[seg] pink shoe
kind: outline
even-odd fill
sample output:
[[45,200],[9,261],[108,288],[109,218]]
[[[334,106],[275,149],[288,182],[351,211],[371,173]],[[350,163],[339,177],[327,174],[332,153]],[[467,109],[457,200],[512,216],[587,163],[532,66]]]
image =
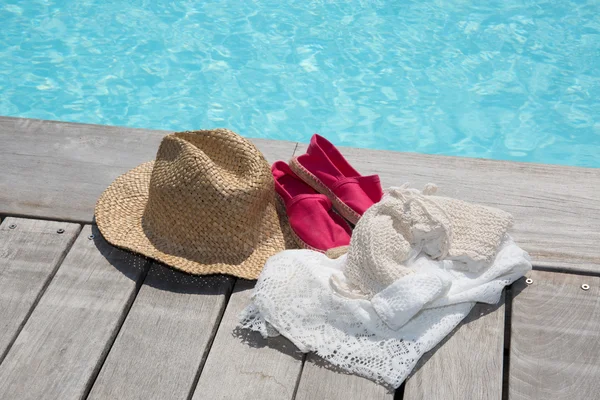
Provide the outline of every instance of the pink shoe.
[[290,162],[290,168],[303,180],[320,193],[325,194],[332,202],[337,211],[351,223],[356,224],[364,212],[372,205],[381,200],[383,193],[378,175],[362,176],[352,167],[335,146],[322,136],[314,133],[306,154],[293,158]]
[[324,195],[318,193],[293,173],[289,166],[282,161],[278,161],[272,165],[272,171],[275,181],[275,190],[284,202],[290,225],[298,243],[302,248],[324,252],[332,248],[350,245],[351,229],[347,222],[339,215],[334,212],[331,201]]

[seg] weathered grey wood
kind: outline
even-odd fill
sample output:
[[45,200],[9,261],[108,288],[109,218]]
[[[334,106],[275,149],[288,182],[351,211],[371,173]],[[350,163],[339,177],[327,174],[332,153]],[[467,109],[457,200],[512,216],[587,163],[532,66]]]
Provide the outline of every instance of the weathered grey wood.
[[[536,265],[599,272],[600,256],[595,244],[600,240],[600,202],[595,201],[600,181],[600,169],[582,168],[415,154],[348,148],[343,148],[344,155],[364,174],[379,173],[385,186],[401,184],[407,181],[419,187],[430,181],[440,184],[440,193],[505,209],[515,215],[514,237],[533,255]],[[92,217],[95,200],[115,177],[142,162],[153,158],[161,138],[167,132],[0,117],[0,198],[0,213],[89,222]],[[255,140],[270,161],[289,158],[295,144],[290,142]],[[306,146],[301,144],[296,151],[299,155]]]
[[[585,168],[456,157],[439,156],[350,148],[340,149],[353,166],[364,175],[379,173],[384,187],[395,186],[410,182],[413,187],[421,188],[429,181],[439,186],[438,194],[501,208],[513,214],[515,222],[512,232],[515,240],[530,253],[536,265],[586,271],[600,272],[600,210],[600,169]],[[294,154],[298,155],[305,152],[307,146],[301,143]]]
[[85,226],[21,331],[0,367],[0,399],[79,399],[85,395],[114,339],[125,315],[136,293],[136,283],[142,278],[148,263],[143,259],[113,248],[101,239],[99,234],[92,240],[88,238],[92,230],[90,226]]
[[[154,159],[162,137],[169,132],[27,119],[0,117],[0,207],[0,214],[24,215],[59,220],[91,222],[96,201],[105,188],[118,176],[141,163]],[[252,139],[269,160],[290,158],[296,144],[289,142]]]
[[153,264],[144,282],[93,387],[88,399],[186,399],[193,388],[198,370],[203,362],[225,306],[226,298],[232,287],[233,278],[221,275],[205,277],[192,276],[158,264]]
[[412,375],[406,382],[404,394],[404,400],[427,399],[461,400],[467,398],[486,400],[500,400],[502,396],[505,307],[504,309],[504,294],[501,300],[497,305],[476,304],[472,311],[448,337],[420,360]]
[[387,388],[374,382],[359,376],[348,374],[335,368],[319,357],[314,354],[309,354],[305,363],[300,380],[295,400],[310,400],[314,399],[333,400],[340,400],[385,399],[390,400],[394,398],[394,393],[393,389]]
[[240,312],[249,304],[254,281],[237,280],[233,291],[193,396],[193,400],[211,399],[246,399],[279,400],[292,399],[297,380],[302,364],[302,355],[295,346],[283,337],[264,339],[257,333],[236,329]]
[[[76,224],[15,218],[8,217],[0,224],[0,363],[32,309],[43,292],[79,231],[80,226]],[[64,230],[63,234],[58,233],[59,228]]]
[[[600,392],[600,278],[596,277],[556,273],[541,271],[533,271],[528,275],[534,282],[528,287],[522,279],[513,285],[512,317],[510,355],[509,396],[510,400],[527,399],[597,399]],[[588,284],[591,288],[586,291],[581,288],[581,284]]]

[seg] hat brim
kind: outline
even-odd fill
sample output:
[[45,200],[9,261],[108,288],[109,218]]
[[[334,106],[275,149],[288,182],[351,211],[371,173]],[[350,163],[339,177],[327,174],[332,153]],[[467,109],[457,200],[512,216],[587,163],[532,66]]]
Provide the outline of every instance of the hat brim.
[[[266,206],[273,209],[267,212],[276,222],[281,229],[281,235],[272,236],[258,243],[253,251],[237,264],[215,262],[211,263],[203,263],[172,254],[153,244],[144,230],[143,223],[144,210],[148,202],[150,182],[154,161],[142,164],[119,177],[103,192],[96,205],[95,214],[96,223],[103,236],[110,244],[148,257],[185,272],[197,275],[226,274],[246,279],[257,279],[267,259],[278,252],[285,249],[297,248],[284,208],[274,197],[273,203]],[[227,260],[231,257],[222,257]],[[215,259],[219,258],[217,254]]]

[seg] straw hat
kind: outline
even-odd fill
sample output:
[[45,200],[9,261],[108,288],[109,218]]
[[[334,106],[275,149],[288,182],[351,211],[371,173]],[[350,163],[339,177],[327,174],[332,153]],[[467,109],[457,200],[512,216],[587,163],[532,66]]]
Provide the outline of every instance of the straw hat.
[[226,129],[216,129],[169,134],[162,141],[155,160],[141,165],[116,179],[100,197],[95,208],[96,224],[106,240],[113,245],[141,254],[192,274],[211,274],[224,273],[247,279],[257,279],[267,258],[284,249],[293,247],[293,241],[285,213],[276,200],[273,179],[269,165],[262,154],[250,141]]

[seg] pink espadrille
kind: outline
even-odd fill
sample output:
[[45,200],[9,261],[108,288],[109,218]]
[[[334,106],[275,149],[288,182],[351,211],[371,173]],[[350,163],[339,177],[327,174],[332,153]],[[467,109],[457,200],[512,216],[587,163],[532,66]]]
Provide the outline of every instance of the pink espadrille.
[[334,145],[318,134],[314,134],[312,138],[306,154],[293,158],[290,162],[290,168],[304,181],[320,193],[326,195],[332,202],[335,209],[345,218],[352,223],[356,224],[364,212],[371,206],[381,200],[383,193],[378,175],[362,176],[354,169]]
[[276,191],[283,201],[291,228],[299,245],[304,248],[324,252],[332,248],[346,246],[350,243],[351,229],[347,222],[333,210],[331,201],[324,195],[317,192],[298,177],[294,173],[286,163],[279,161],[273,164],[272,169]]

